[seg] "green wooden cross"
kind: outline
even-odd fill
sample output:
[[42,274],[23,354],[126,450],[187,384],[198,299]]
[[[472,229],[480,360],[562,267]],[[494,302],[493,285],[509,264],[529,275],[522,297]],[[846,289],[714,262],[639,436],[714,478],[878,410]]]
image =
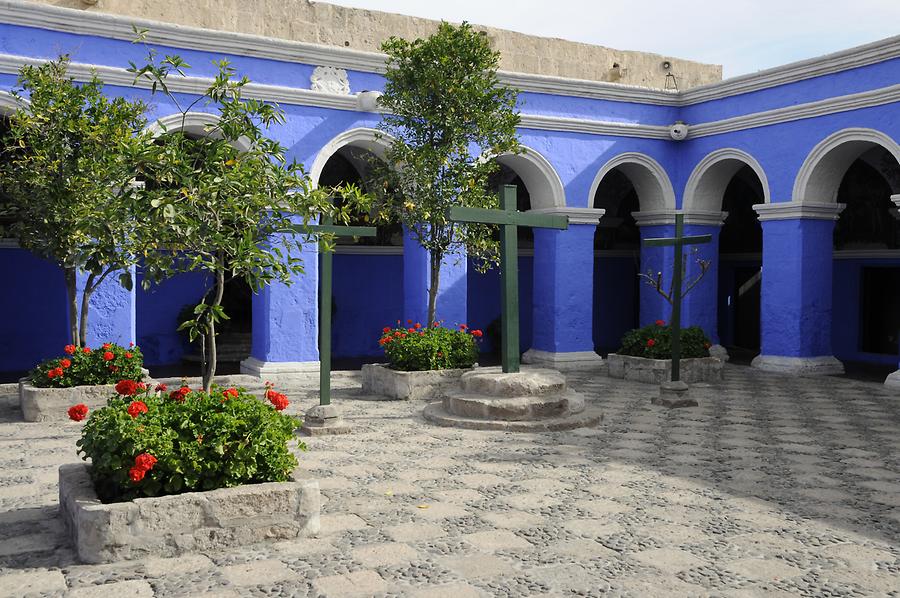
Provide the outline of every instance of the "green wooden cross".
[[376,227],[369,227],[334,225],[332,216],[323,216],[319,225],[298,225],[293,227],[296,232],[308,234],[311,232],[319,236],[319,249],[322,256],[322,263],[320,273],[319,314],[320,342],[319,350],[320,356],[320,405],[329,405],[331,401],[331,386],[330,382],[331,362],[332,279],[333,271],[333,248],[328,248],[325,241],[320,236],[324,234],[332,234],[336,236],[348,236],[371,237],[376,235]]
[[672,328],[671,350],[672,354],[672,382],[680,380],[680,358],[681,316],[683,269],[683,249],[685,245],[703,244],[709,242],[713,239],[711,234],[688,236],[684,236],[683,232],[684,222],[684,213],[676,213],[675,220],[675,238],[651,238],[643,240],[646,246],[674,246],[675,248],[672,295],[672,314],[670,324]]
[[517,227],[522,226],[559,229],[568,229],[568,216],[525,213],[517,212],[516,186],[503,184],[500,188],[500,210],[494,210],[455,206],[450,209],[448,215],[449,219],[456,222],[466,222],[501,225],[500,248],[501,300],[501,329],[503,339],[501,349],[502,372],[513,373],[520,371],[519,338],[518,254]]

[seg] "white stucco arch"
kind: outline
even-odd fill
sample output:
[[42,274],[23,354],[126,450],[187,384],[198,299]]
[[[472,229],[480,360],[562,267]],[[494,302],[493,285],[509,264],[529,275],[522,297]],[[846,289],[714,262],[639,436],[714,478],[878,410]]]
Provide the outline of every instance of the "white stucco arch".
[[[147,130],[155,137],[166,131],[183,131],[188,134],[200,137],[208,135],[210,131],[216,127],[220,121],[220,117],[214,114],[198,112],[190,112],[183,114],[179,113],[165,116],[158,119],[148,126]],[[241,138],[232,144],[239,151],[246,151],[251,146],[248,139]]]
[[718,212],[722,210],[722,201],[727,187],[736,173],[747,165],[753,170],[762,186],[764,203],[770,203],[770,191],[765,171],[756,159],[744,151],[734,148],[723,148],[711,152],[700,161],[692,172],[686,184],[683,199],[683,208],[685,212]]
[[[874,147],[881,147],[893,155],[894,159],[900,164],[900,145],[888,135],[874,129],[866,128],[847,128],[832,134],[816,145],[804,161],[795,180],[792,193],[792,201],[807,204],[835,203],[840,184],[847,170],[855,160]],[[893,192],[900,193],[900,189],[894,187]]]
[[564,187],[557,172],[550,162],[538,151],[526,146],[521,146],[521,151],[517,154],[505,154],[495,157],[496,161],[512,170],[521,178],[529,193],[531,200],[531,210],[566,207]]
[[28,102],[23,98],[18,98],[12,94],[4,91],[0,91],[0,116],[6,116],[14,112],[19,108],[23,106],[27,106]]
[[392,141],[392,137],[376,129],[363,127],[359,127],[341,133],[329,141],[317,154],[309,173],[313,185],[317,185],[324,168],[329,159],[342,148],[349,146],[367,150],[380,158],[384,156]]
[[594,178],[587,199],[587,207],[591,208],[594,204],[594,197],[601,182],[610,171],[617,168],[628,178],[634,187],[637,194],[641,212],[675,210],[675,196],[674,189],[668,175],[665,170],[656,160],[645,154],[637,152],[627,152],[618,155],[603,165]]

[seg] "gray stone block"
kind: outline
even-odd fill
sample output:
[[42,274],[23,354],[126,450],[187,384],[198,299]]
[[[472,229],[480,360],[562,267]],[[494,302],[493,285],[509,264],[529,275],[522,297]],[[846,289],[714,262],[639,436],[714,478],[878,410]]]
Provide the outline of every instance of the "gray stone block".
[[318,481],[310,480],[258,484],[153,498],[141,498],[126,502],[107,504],[101,503],[94,490],[87,463],[61,465],[59,472],[60,511],[80,560],[87,563],[102,563],[148,557],[172,557],[191,552],[219,549],[270,540],[294,539],[319,532],[320,495]]
[[38,388],[25,379],[19,381],[19,398],[24,420],[29,422],[62,421],[70,421],[67,412],[69,407],[81,403],[86,404],[91,411],[106,406],[108,399],[116,395],[115,385],[103,385],[79,386],[68,388]]
[[669,381],[663,382],[660,386],[658,397],[654,397],[651,401],[652,404],[673,408],[691,407],[698,406],[698,402],[690,396],[688,385],[682,380],[677,381]]
[[462,375],[473,370],[463,369],[431,370],[423,371],[406,371],[394,370],[383,364],[364,364],[361,373],[363,394],[386,397],[387,399],[402,400],[430,400],[441,394],[445,389],[455,386]]
[[[671,379],[671,360],[663,360],[621,355],[610,353],[607,358],[610,377],[658,385]],[[680,361],[680,379],[688,384],[700,382],[715,382],[723,380],[723,362],[715,357],[705,358],[687,358]]]

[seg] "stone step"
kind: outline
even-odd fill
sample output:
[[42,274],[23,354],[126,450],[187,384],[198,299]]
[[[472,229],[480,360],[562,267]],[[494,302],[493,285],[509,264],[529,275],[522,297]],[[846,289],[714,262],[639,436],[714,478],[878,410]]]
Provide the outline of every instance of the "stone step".
[[446,427],[453,427],[476,430],[493,430],[515,432],[534,432],[561,431],[587,427],[595,427],[603,421],[602,411],[596,406],[591,406],[578,413],[561,416],[531,420],[514,421],[497,419],[486,419],[461,416],[447,413],[443,406],[442,402],[435,402],[426,406],[423,412],[424,419],[433,424]]
[[582,395],[572,390],[553,395],[530,395],[510,397],[470,394],[463,391],[448,391],[443,400],[443,407],[448,414],[460,416],[493,420],[516,421],[534,420],[564,416],[581,412],[586,406]]
[[521,372],[511,373],[503,373],[499,367],[487,367],[468,372],[461,377],[460,385],[464,393],[472,395],[483,395],[497,397],[513,397],[555,395],[566,393],[567,388],[566,378],[559,371],[543,368],[523,368]]

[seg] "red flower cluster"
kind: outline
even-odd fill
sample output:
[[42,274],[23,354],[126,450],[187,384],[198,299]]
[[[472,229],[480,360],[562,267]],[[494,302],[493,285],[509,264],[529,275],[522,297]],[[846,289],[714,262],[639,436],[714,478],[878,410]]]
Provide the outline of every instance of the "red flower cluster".
[[104,343],[102,346],[103,349],[110,349],[112,346],[112,344],[110,343]]
[[58,367],[48,371],[47,374],[48,378],[52,379],[54,378],[63,376],[64,372],[62,367]]
[[237,398],[239,394],[238,390],[234,388],[229,388],[225,390],[224,389],[223,394],[226,399],[231,398]]
[[134,401],[128,406],[127,410],[128,414],[135,420],[141,413],[149,412],[147,406],[143,401]]
[[273,387],[267,384],[267,387],[265,395],[266,397],[276,410],[281,411],[285,409],[289,404],[287,397],[282,393],[276,392]]
[[110,351],[106,351],[103,355],[103,359],[106,361],[112,361],[115,357],[114,353]]
[[125,352],[124,356],[128,359],[131,359],[133,356],[134,355],[130,352]]
[[655,321],[655,324],[658,326],[665,326],[666,324],[667,323],[663,320],[659,319]]
[[70,367],[72,363],[70,359],[64,358],[62,359],[61,359],[59,363],[62,368],[68,368]]
[[656,342],[655,339],[648,339],[646,345],[648,346],[646,347],[651,347],[655,346]]
[[84,420],[87,416],[89,409],[85,404],[78,404],[69,408],[67,412],[69,418],[76,422]]
[[71,355],[75,353],[76,351],[76,346],[71,344],[64,346],[64,350],[67,354]]
[[167,389],[167,385],[162,383],[158,383],[155,388],[155,392],[165,392]]
[[140,453],[135,459],[135,464],[129,470],[129,477],[134,483],[138,483],[145,477],[146,473],[153,469],[154,466],[157,462],[157,458],[148,453]]
[[131,396],[135,395],[139,391],[139,387],[138,383],[132,380],[120,380],[115,386],[116,392],[124,396]]
[[91,349],[88,347],[84,347],[81,351],[85,354],[89,354],[91,353]]
[[476,329],[471,331],[472,336],[473,336],[477,338],[481,338],[483,335],[482,331],[480,329]]
[[171,392],[169,396],[170,399],[175,400],[179,402],[184,402],[186,395],[192,392],[188,386],[183,386],[176,390]]

